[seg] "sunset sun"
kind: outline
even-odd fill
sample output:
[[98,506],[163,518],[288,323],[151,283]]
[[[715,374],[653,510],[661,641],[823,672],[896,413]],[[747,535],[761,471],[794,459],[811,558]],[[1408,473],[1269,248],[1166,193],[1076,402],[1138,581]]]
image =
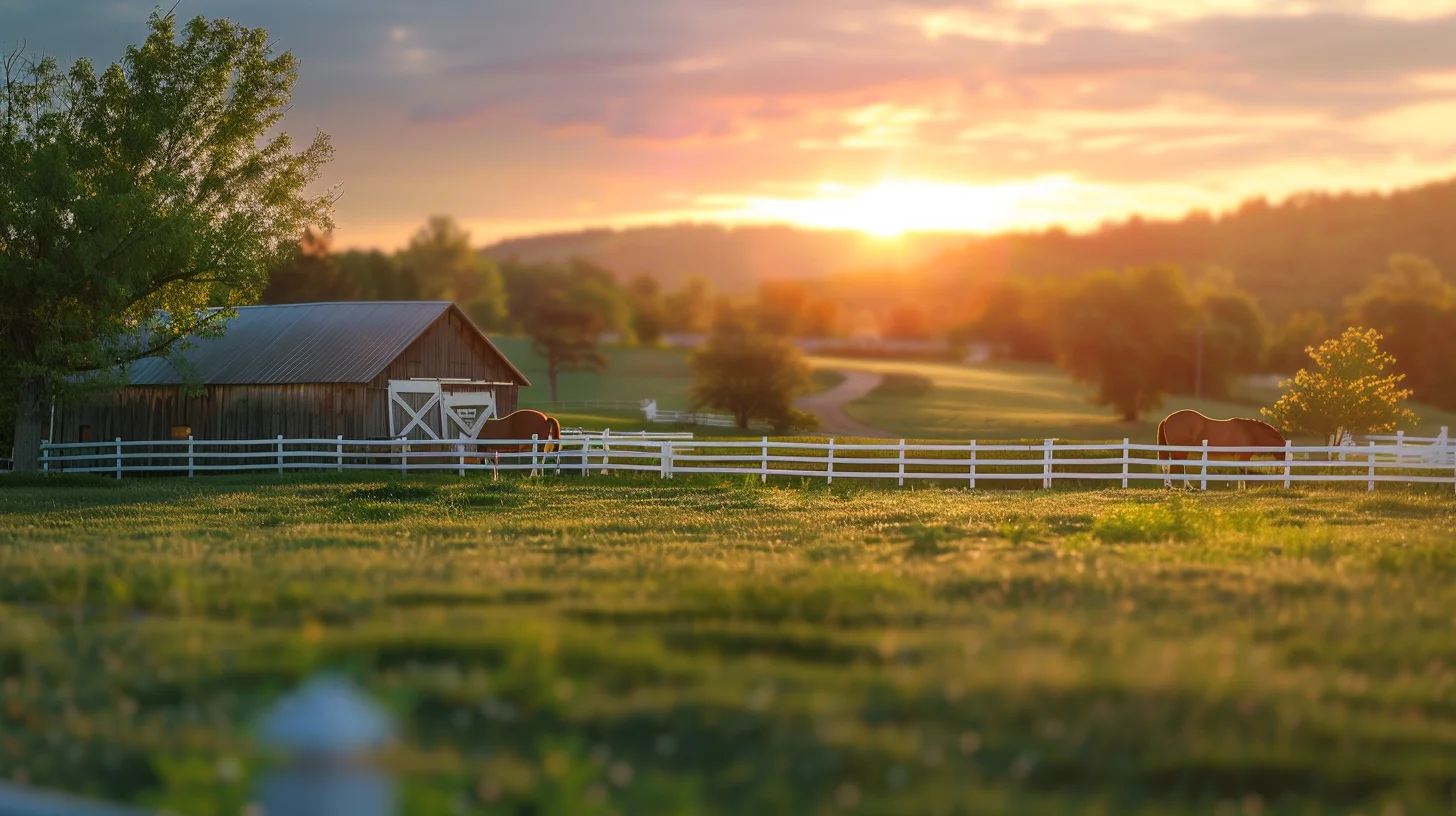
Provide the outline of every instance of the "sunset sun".
[[1066,190],[1070,183],[1059,177],[991,185],[976,185],[907,180],[886,181],[870,187],[856,188],[830,184],[821,185],[813,196],[798,198],[754,198],[743,201],[739,215],[746,219],[764,218],[788,222],[805,227],[858,230],[878,237],[891,238],[915,231],[956,231],[985,232],[1028,225],[1036,212],[1051,208],[1052,199]]

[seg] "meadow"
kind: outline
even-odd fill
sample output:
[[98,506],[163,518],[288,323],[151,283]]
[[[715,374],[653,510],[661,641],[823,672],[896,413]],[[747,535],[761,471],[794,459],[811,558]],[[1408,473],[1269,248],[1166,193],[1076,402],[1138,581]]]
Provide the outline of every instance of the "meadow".
[[271,700],[320,668],[348,674],[398,715],[404,736],[393,756],[410,814],[771,813],[1368,813],[1450,813],[1456,799],[1456,503],[1447,491],[1262,490],[994,491],[771,483],[747,479],[294,477],[124,480],[57,477],[45,482],[0,477],[0,776],[158,806],[189,814],[237,814],[261,766],[247,745],[250,725]]
[[[1154,443],[1158,421],[1173,409],[1192,408],[1214,417],[1253,416],[1278,398],[1278,390],[1241,388],[1227,401],[1175,396],[1136,423],[1122,423],[1109,409],[1087,402],[1089,390],[1052,365],[1000,362],[973,365],[818,357],[808,358],[815,375],[813,389],[832,387],[838,371],[856,370],[912,376],[929,384],[924,393],[907,394],[888,388],[851,403],[845,408],[849,417],[893,437],[927,440],[1115,440]],[[568,372],[561,374],[560,395],[563,400],[617,400],[633,402],[653,397],[663,409],[687,409],[691,377],[683,350],[613,347],[604,349],[610,363],[604,372]],[[534,384],[522,392],[521,407],[546,407],[549,403],[543,360],[531,350],[528,342],[518,338],[492,338]],[[561,412],[564,425],[631,430],[649,429],[637,411],[587,410],[574,408]],[[1456,414],[1423,405],[1413,406],[1421,422],[1406,431],[1413,435],[1434,436],[1442,425],[1456,429]],[[1315,439],[1300,439],[1301,444],[1317,444]]]

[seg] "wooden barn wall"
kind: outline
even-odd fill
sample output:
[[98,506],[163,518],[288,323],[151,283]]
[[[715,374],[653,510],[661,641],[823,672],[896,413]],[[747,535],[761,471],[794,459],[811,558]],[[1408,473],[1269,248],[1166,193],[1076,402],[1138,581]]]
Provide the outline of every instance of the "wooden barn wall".
[[[450,310],[421,335],[370,384],[371,388],[386,389],[389,381],[422,377],[433,378],[460,378],[496,382],[509,382],[515,379],[505,360],[477,336],[458,314]],[[519,402],[519,385],[494,387],[498,415],[503,416],[517,409]]]
[[[88,427],[89,441],[169,439],[173,426],[189,426],[195,439],[237,439],[312,438],[384,439],[389,437],[388,380],[416,378],[461,378],[505,382],[514,380],[507,363],[474,333],[452,310],[427,330],[370,383],[234,385],[207,386],[202,397],[185,397],[180,386],[131,386],[90,403],[57,405],[54,438],[57,443],[80,442],[82,425]],[[498,413],[503,416],[518,408],[519,386],[495,386]]]
[[378,394],[360,384],[209,385],[202,396],[187,397],[178,386],[131,386],[93,403],[57,405],[55,442],[80,442],[82,426],[89,426],[89,441],[169,439],[173,426],[189,426],[196,439],[269,439],[281,434],[287,438],[332,438],[340,434],[353,439],[383,438],[388,436],[387,394]]

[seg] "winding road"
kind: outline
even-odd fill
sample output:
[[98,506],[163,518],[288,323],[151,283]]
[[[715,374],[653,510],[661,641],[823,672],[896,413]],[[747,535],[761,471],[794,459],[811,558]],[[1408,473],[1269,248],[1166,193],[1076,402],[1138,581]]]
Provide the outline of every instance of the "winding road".
[[845,379],[831,389],[796,399],[796,406],[801,410],[812,412],[820,417],[821,431],[855,437],[889,438],[888,434],[860,423],[845,414],[844,406],[867,395],[879,385],[883,378],[881,374],[852,370],[839,370]]

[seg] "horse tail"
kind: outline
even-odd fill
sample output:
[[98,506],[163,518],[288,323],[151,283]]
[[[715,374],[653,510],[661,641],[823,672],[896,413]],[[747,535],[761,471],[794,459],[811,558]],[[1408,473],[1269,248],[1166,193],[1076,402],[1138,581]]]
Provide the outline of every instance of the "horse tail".
[[556,446],[548,446],[548,450],[560,450],[559,442],[561,438],[561,430],[559,422],[557,418],[553,416],[547,416],[547,437],[558,442]]
[[[1166,419],[1159,423],[1157,430],[1156,444],[1161,447],[1167,445],[1167,440],[1165,427]],[[1158,460],[1165,460],[1169,458],[1168,452],[1163,450],[1158,450]]]

